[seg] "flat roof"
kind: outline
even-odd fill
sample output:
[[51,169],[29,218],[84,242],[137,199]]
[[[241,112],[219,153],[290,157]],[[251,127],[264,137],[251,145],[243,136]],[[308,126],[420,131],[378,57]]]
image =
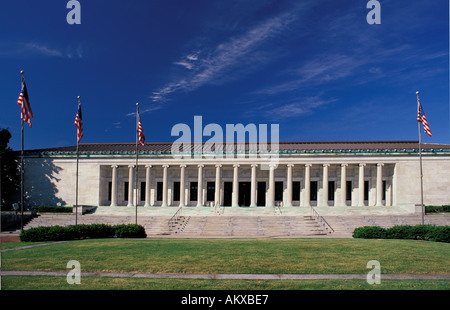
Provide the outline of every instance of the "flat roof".
[[[326,141],[300,142],[278,142],[278,151],[276,148],[272,150],[281,154],[298,153],[396,153],[401,152],[414,153],[418,153],[419,147],[418,141]],[[79,154],[106,155],[124,155],[136,152],[136,143],[83,143],[79,145]],[[189,152],[198,152],[203,150],[207,147],[211,147],[211,152],[215,152],[215,147],[219,148],[222,147],[225,153],[232,152],[247,152],[251,151],[264,152],[271,152],[271,142],[267,143],[266,149],[263,144],[250,142],[240,143],[235,142],[231,144],[218,144],[217,146],[212,143],[191,143]],[[76,153],[76,146],[71,146],[47,148],[26,150],[24,155],[32,156],[72,155]],[[138,150],[140,154],[156,155],[171,154],[172,147],[173,143],[147,143],[143,146],[139,146]],[[422,151],[427,153],[432,152],[450,152],[450,144],[426,143],[421,143]]]

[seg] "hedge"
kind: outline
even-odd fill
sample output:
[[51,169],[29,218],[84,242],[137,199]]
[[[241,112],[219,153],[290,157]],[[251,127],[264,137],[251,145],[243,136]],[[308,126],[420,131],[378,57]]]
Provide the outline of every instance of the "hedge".
[[73,208],[71,207],[51,206],[39,206],[35,207],[31,207],[31,211],[36,212],[42,213],[46,212],[59,213],[71,213],[73,212]]
[[28,229],[21,232],[19,237],[21,241],[35,242],[46,241],[78,240],[92,238],[90,239],[99,238],[111,238],[115,237],[122,238],[146,238],[145,228],[141,225],[131,224],[110,225],[104,224],[78,224],[80,225],[66,226],[42,226]]
[[427,214],[430,213],[439,213],[450,212],[450,205],[443,205],[439,206],[425,206],[425,211]]
[[378,239],[403,239],[426,240],[441,242],[450,243],[450,226],[419,225],[412,226],[408,225],[398,225],[388,228],[384,228],[376,226],[366,226],[355,228],[353,232],[353,238]]
[[122,238],[146,238],[145,228],[143,226],[135,224],[120,224],[122,225],[118,225],[114,226],[114,229],[115,237]]

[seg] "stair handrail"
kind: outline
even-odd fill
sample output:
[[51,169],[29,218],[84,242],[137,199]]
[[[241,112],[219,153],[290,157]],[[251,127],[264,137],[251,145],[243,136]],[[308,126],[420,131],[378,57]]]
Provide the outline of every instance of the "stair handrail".
[[220,215],[224,213],[225,208],[224,206],[220,206],[220,204],[215,202],[214,205],[214,210],[215,214],[219,214]]
[[182,207],[179,207],[178,209],[173,216],[169,219],[168,224],[168,230],[171,231],[171,229],[173,226],[172,224],[177,221],[181,217],[182,213]]
[[279,212],[281,216],[282,214],[282,212],[280,206],[275,205],[274,207],[275,211],[275,215],[278,209]]
[[[330,231],[335,232],[333,228],[331,226],[325,219],[325,218],[320,215],[317,211],[318,210],[315,210],[313,206],[310,206],[312,211],[313,216],[316,216],[320,221],[325,228],[325,229],[329,229],[325,226],[327,226],[332,230]],[[326,224],[323,224],[324,223]]]

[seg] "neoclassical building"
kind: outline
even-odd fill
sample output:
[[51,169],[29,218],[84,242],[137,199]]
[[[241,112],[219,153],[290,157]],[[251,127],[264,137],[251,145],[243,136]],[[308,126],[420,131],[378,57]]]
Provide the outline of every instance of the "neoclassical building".
[[[182,158],[173,155],[171,143],[149,143],[139,148],[136,162],[136,144],[80,144],[79,161],[79,205],[127,207],[138,205],[145,208],[179,206],[205,207],[217,205],[235,207],[269,207],[273,206],[292,207],[304,206],[339,207],[351,206],[400,207],[414,212],[414,206],[420,202],[419,144],[415,141],[354,141],[350,142],[279,142],[277,150],[260,151],[247,143],[215,152],[213,147],[206,148],[204,144],[192,144],[190,150]],[[25,179],[26,205],[74,205],[76,182],[76,146],[43,149],[25,151]],[[424,204],[450,204],[450,144],[422,144]]]

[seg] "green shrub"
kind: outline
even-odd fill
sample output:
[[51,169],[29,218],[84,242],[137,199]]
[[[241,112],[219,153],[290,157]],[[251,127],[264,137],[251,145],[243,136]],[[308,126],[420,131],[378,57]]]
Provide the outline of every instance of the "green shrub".
[[435,229],[434,233],[431,237],[433,241],[441,242],[450,243],[450,226],[436,226]]
[[122,225],[117,225],[112,228],[114,228],[115,236],[119,238],[145,238],[146,236],[145,230],[143,226],[134,224],[120,224]]
[[427,225],[415,225],[417,226],[412,226],[410,229],[410,239],[429,240],[430,240],[435,233],[435,231],[441,226]]
[[355,228],[353,235],[354,238],[377,239],[405,239],[428,240],[450,243],[450,226],[419,225],[412,226],[408,225],[398,225],[388,228],[384,228],[376,226],[367,226]]
[[73,239],[99,238],[109,238],[114,236],[114,230],[112,226],[104,224],[80,224],[66,227],[70,233]]
[[354,229],[353,236],[354,238],[375,239],[381,239],[385,237],[386,232],[384,228],[376,226],[365,226],[363,227],[359,227]]
[[388,239],[413,239],[415,238],[411,238],[411,226],[405,225],[397,225],[386,229],[386,233],[385,238]]
[[73,212],[73,208],[71,207],[51,206],[39,206],[35,207],[32,207],[31,210],[35,212],[43,213],[47,212],[56,213],[71,213]]
[[114,237],[125,238],[146,238],[145,228],[143,226],[134,224],[125,224],[112,226],[105,224],[78,224],[80,225],[66,226],[68,227],[60,226],[42,226],[28,229],[21,232],[19,237],[21,241],[35,242],[48,241],[77,240],[91,238],[110,238]]
[[37,227],[22,231],[20,234],[20,240],[23,241],[39,242],[44,241],[53,241],[70,240],[70,233],[65,227],[61,226],[40,226],[42,227]]
[[450,205],[444,205],[440,206],[425,206],[425,211],[427,214],[430,213],[439,213],[450,212]]

